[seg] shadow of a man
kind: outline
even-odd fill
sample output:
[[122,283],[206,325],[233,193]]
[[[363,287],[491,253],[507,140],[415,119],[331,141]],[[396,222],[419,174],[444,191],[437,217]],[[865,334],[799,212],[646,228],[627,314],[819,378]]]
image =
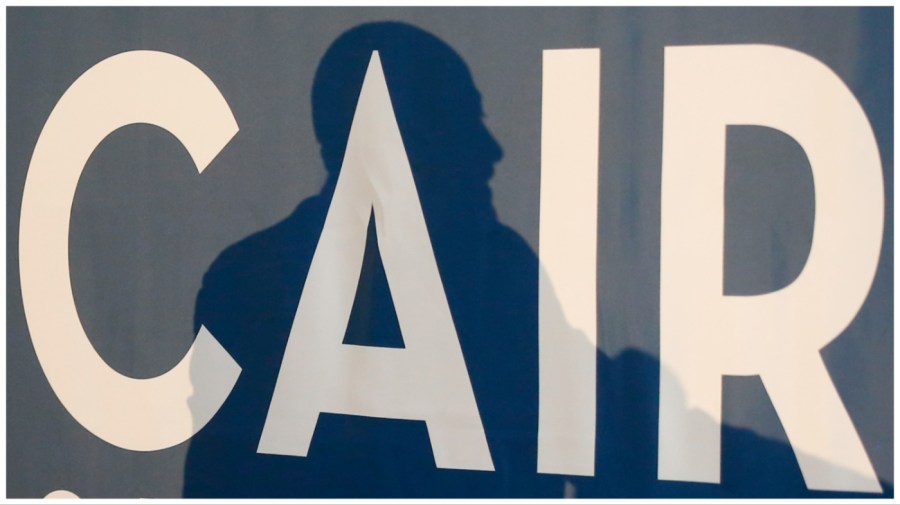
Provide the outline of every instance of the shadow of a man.
[[[191,497],[245,497],[562,496],[561,478],[536,473],[538,388],[537,323],[537,257],[522,238],[497,220],[488,183],[503,151],[484,124],[480,95],[463,60],[445,42],[413,26],[397,23],[372,23],[353,28],[336,39],[319,64],[312,91],[314,125],[328,177],[319,194],[302,202],[288,218],[227,248],[209,268],[196,304],[195,326],[206,325],[243,370],[232,393],[214,418],[192,440],[186,461],[184,495]],[[373,51],[379,52],[391,100],[425,218],[427,228],[493,462],[494,472],[437,469],[424,422],[321,413],[306,458],[256,453],[302,291],[337,182],[362,83]],[[404,346],[376,238],[373,221],[369,223],[363,265],[343,344],[398,348]]]

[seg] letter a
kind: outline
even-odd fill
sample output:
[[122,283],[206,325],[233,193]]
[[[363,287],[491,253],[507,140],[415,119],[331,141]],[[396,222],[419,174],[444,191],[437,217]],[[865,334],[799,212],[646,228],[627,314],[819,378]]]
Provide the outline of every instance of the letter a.
[[[461,349],[437,267],[411,170],[394,114],[377,50],[370,61],[358,102],[339,179],[298,306],[258,449],[260,453],[306,456],[320,412],[425,421],[437,467],[493,471],[493,465]],[[342,344],[361,271],[370,212],[374,211],[379,247],[405,347],[401,349]]]

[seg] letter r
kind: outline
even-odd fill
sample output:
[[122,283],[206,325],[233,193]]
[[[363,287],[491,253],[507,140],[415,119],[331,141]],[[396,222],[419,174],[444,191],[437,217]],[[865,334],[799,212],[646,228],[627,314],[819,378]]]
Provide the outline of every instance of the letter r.
[[[822,63],[805,54],[771,45],[666,47],[665,68],[660,289],[661,373],[659,427],[659,479],[719,483],[722,375],[759,375],[771,398],[810,489],[877,492],[882,490],[858,435],[818,352],[848,326],[862,306],[874,278],[882,241],[884,206],[882,170],[875,138],[863,110],[843,82]],[[725,128],[735,124],[754,124],[778,129],[794,138],[805,150],[811,166],[815,190],[815,222],[810,253],[801,275],[785,288],[758,296],[727,296],[723,295],[724,247]],[[715,422],[703,424],[689,422],[691,410],[707,415]]]

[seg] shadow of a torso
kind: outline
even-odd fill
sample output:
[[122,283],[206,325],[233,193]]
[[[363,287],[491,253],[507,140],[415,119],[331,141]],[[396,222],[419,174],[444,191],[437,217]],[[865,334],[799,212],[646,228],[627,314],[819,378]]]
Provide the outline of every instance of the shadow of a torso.
[[[243,369],[237,384],[218,414],[193,439],[189,450],[185,480],[185,496],[519,496],[560,495],[554,478],[539,479],[535,472],[537,421],[537,349],[536,292],[537,260],[522,238],[495,220],[441,228],[432,238],[436,257],[496,470],[491,472],[436,469],[424,422],[321,414],[307,458],[260,454],[256,452],[300,295],[330,200],[327,191],[302,203],[288,219],[229,248],[216,261],[207,273],[197,308],[197,323],[206,325]],[[344,343],[393,347],[403,346],[371,224],[361,279]]]

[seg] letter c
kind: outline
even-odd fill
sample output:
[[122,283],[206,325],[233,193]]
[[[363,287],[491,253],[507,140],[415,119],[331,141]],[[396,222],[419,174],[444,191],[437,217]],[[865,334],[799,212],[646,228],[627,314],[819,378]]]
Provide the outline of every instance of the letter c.
[[92,152],[107,135],[126,124],[148,123],[168,130],[185,146],[200,173],[239,130],[232,111],[214,83],[194,65],[174,55],[153,51],[130,51],[107,58],[83,73],[59,99],[39,136],[28,171],[23,197],[19,239],[19,261],[23,304],[29,331],[40,364],[53,390],[70,414],[91,433],[114,445],[134,451],[152,451],[171,447],[189,439],[211,419],[230,393],[242,369],[203,326],[189,350],[175,367],[157,377],[145,379],[128,378],[109,367],[91,344],[80,321],[74,301],[69,270],[68,239],[71,211],[78,180]]

